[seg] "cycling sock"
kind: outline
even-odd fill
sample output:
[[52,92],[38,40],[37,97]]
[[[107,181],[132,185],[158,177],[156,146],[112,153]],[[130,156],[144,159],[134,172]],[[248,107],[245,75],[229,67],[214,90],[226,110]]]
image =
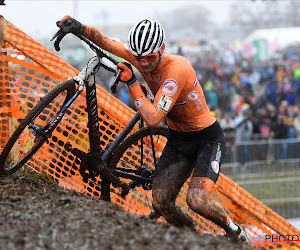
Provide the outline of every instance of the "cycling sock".
[[233,223],[231,219],[227,216],[227,220],[226,223],[229,228],[233,231],[234,231],[234,232],[238,230],[238,226],[234,223]]

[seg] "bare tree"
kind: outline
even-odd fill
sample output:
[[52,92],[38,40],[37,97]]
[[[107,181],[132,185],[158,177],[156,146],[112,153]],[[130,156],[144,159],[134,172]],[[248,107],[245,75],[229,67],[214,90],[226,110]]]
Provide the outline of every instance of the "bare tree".
[[198,4],[188,4],[184,6],[176,9],[172,11],[167,14],[159,14],[159,19],[163,25],[166,32],[171,39],[175,39],[178,37],[196,38],[200,39],[210,36],[215,26],[215,22],[213,21],[211,12],[205,7]]
[[242,0],[238,1],[232,1],[232,4],[230,8],[228,20],[221,24],[219,24],[209,9],[199,4],[187,4],[183,7],[181,7],[167,13],[157,13],[157,16],[163,25],[167,34],[169,40],[184,39],[182,38],[191,39],[204,40],[208,38],[214,38],[222,40],[233,40],[245,38],[248,34],[257,29],[276,28],[296,26],[300,26],[300,17],[299,13],[300,7],[300,0]]
[[298,13],[300,8],[300,0],[283,0],[281,1],[238,1],[234,3],[231,7],[230,14],[230,23],[237,29],[241,29],[241,32],[248,33],[256,29],[271,28],[277,28],[295,26],[300,26],[300,18]]
[[300,26],[300,17],[299,13],[300,7],[300,1],[298,0],[289,0],[287,4],[286,5],[285,14],[288,25],[289,26]]

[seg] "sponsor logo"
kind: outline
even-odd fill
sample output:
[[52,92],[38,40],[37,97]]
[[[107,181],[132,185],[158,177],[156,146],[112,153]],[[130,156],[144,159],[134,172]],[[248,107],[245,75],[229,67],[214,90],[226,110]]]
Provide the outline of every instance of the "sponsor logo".
[[199,92],[195,90],[195,91],[190,92],[187,96],[187,98],[189,101],[193,101],[199,111],[200,110],[202,109],[204,113],[206,111],[204,106],[199,97]]
[[219,163],[217,161],[213,161],[211,164],[213,170],[217,175],[219,172]]
[[191,101],[196,101],[194,100],[198,99],[199,95],[198,91],[194,91],[190,92],[187,96],[187,99]]
[[141,108],[143,103],[141,99],[136,99],[134,103],[134,104],[137,108]]
[[178,86],[177,82],[173,79],[167,79],[163,84],[163,90],[164,94],[169,95],[167,96],[171,96],[175,94],[178,88]]

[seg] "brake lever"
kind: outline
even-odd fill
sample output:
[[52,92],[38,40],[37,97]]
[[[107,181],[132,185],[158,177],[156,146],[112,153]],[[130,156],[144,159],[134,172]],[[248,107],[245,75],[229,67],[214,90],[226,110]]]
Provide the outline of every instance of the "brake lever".
[[[52,41],[62,33],[64,32],[60,29],[54,34],[54,35],[51,39],[50,41]],[[56,24],[57,27],[59,27],[60,23],[60,21],[57,21]]]
[[63,38],[67,33],[62,33],[58,35],[56,40],[54,44],[54,48],[55,46],[56,51],[60,51],[60,46],[59,45],[61,41]]
[[56,42],[55,40],[54,46],[56,50],[57,51],[61,50],[60,49],[59,45],[64,36],[69,32],[63,32],[63,27],[65,27],[71,25],[72,22],[69,20],[67,20],[65,24],[61,27],[60,26],[60,21],[58,21],[56,22],[56,26],[60,28],[55,34],[50,41],[53,41],[56,37]]
[[112,85],[111,88],[112,93],[114,94],[118,91],[117,90],[116,88],[120,80],[120,76],[123,70],[124,69],[122,69],[118,67],[118,71],[115,77]]

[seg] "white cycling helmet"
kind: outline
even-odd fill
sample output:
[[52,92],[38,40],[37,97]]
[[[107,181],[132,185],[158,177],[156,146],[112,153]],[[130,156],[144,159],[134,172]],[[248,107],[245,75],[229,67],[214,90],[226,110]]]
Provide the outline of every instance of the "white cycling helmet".
[[152,18],[145,18],[136,23],[132,28],[129,33],[128,38],[127,48],[136,56],[145,56],[156,52],[160,49],[164,42],[165,36],[164,30],[158,21]]

